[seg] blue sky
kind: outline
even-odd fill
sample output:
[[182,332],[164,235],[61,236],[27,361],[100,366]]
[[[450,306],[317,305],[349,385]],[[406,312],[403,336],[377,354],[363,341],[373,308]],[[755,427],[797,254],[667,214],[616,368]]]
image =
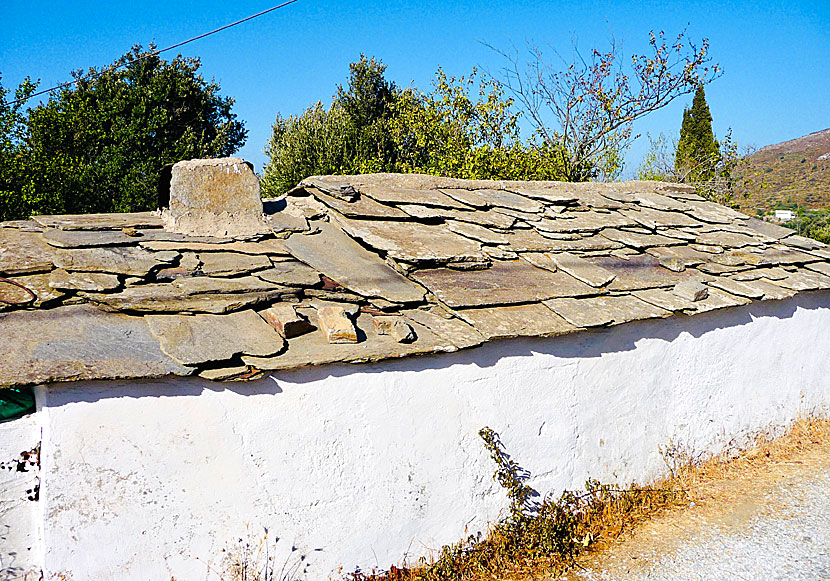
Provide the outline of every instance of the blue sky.
[[[220,82],[223,94],[237,98],[235,110],[250,132],[247,145],[239,153],[260,169],[266,158],[262,152],[276,114],[296,114],[319,99],[328,105],[338,83],[346,82],[348,64],[364,53],[388,64],[387,77],[399,84],[428,88],[438,65],[451,74],[466,75],[474,65],[497,74],[504,61],[481,42],[500,47],[523,46],[527,40],[567,53],[574,38],[581,49],[607,48],[612,34],[628,53],[645,50],[649,31],[664,30],[670,37],[685,28],[692,39],[710,38],[711,54],[726,73],[706,89],[717,137],[731,127],[738,143],[760,147],[830,127],[830,0],[791,2],[644,2],[476,1],[444,2],[404,0],[393,2],[358,2],[302,0],[290,6],[181,48],[183,54],[202,58],[202,75]],[[277,0],[234,2],[210,0],[43,2],[3,1],[3,17],[0,21],[0,69],[5,87],[16,86],[27,74],[49,86],[68,80],[70,70],[109,64],[136,43],[167,46],[272,6]],[[683,107],[691,102],[690,94],[635,124],[639,133],[678,133]],[[648,144],[643,136],[627,155],[628,173],[637,165]]]

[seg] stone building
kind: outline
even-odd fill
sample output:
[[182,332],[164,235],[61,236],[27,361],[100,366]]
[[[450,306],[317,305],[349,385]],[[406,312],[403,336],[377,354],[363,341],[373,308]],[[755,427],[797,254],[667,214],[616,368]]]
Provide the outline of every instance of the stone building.
[[224,552],[263,539],[299,578],[324,579],[354,570],[378,568],[428,555],[499,518],[508,503],[477,431],[486,425],[499,432],[507,449],[533,476],[529,483],[543,494],[581,486],[588,477],[621,484],[655,478],[667,470],[665,449],[684,454],[711,454],[787,425],[800,414],[827,414],[830,397],[830,248],[703,199],[687,187],[653,182],[589,183],[466,181],[419,175],[312,176],[280,199],[260,201],[257,181],[244,161],[232,159],[177,163],[171,183],[169,208],[161,213],[37,217],[0,224],[0,380],[6,394],[33,392],[37,410],[0,426],[0,578],[91,579],[219,579]]

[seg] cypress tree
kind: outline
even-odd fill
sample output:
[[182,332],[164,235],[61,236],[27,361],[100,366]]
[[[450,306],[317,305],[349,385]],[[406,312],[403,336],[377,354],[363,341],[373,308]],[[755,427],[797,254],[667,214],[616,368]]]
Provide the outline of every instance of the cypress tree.
[[712,117],[705,96],[703,84],[697,86],[691,109],[684,109],[679,141],[677,147],[675,162],[675,169],[678,175],[685,177],[685,181],[696,182],[710,180],[715,174],[721,158],[718,142],[715,138],[712,128]]

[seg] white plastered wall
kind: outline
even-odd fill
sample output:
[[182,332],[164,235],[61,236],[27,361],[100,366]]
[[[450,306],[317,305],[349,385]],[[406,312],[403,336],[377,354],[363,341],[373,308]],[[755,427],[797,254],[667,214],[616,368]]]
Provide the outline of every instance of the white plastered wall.
[[0,424],[0,581],[34,581],[39,578],[40,565],[43,560],[41,538],[41,505],[38,499],[39,475],[37,451],[41,441],[40,415],[31,414],[21,418]]
[[44,390],[43,500],[46,579],[217,579],[222,569],[222,549],[238,550],[240,539],[257,543],[267,526],[269,548],[301,578],[324,579],[360,567],[365,570],[427,555],[496,520],[507,505],[506,495],[492,480],[494,466],[477,433],[485,424],[500,433],[508,453],[534,476],[529,483],[542,494],[582,486],[588,476],[610,482],[647,481],[667,471],[659,449],[670,445],[688,453],[714,452],[766,430],[780,430],[800,414],[826,414],[830,405],[830,292],[682,318],[650,321],[559,338],[509,340],[458,353],[356,366],[329,366],[282,373],[251,383],[217,384],[195,379],[135,382],[98,382],[55,386]]

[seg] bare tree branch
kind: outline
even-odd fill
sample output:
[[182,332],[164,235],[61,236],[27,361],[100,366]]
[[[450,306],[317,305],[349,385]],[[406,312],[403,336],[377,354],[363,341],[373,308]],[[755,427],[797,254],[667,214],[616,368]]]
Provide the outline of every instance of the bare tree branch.
[[595,49],[586,58],[574,44],[571,62],[559,69],[553,67],[538,46],[528,42],[528,59],[524,63],[516,50],[509,52],[487,45],[506,59],[506,64],[498,81],[507,93],[511,94],[534,130],[534,136],[540,146],[560,148],[567,178],[572,181],[583,181],[607,174],[603,167],[604,160],[615,159],[619,162],[620,155],[636,137],[631,134],[634,121],[647,114],[665,106],[679,96],[692,92],[698,85],[710,82],[721,75],[720,67],[710,61],[708,39],[703,39],[699,45],[689,40],[684,29],[670,44],[662,31],[650,33],[648,54],[633,54],[628,68],[624,65],[620,50],[613,36],[607,51],[601,52]]

